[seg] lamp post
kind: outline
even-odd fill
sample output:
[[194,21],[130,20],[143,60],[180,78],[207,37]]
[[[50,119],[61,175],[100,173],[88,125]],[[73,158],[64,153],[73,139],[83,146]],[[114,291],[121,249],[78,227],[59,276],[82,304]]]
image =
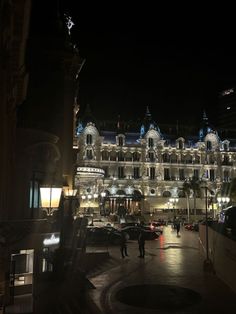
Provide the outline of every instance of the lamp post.
[[77,198],[77,189],[72,189],[66,188],[68,189],[64,189],[64,196],[65,200],[68,200],[69,202],[68,212],[68,216],[71,218],[73,218],[73,213],[74,215],[72,207],[73,200],[76,200]]
[[104,206],[105,208],[104,203],[104,199],[106,195],[106,192],[104,191],[102,191],[100,195],[101,195],[102,210],[103,215],[105,215],[105,209]]
[[176,218],[176,213],[175,209],[177,202],[178,204],[179,198],[177,197],[172,197],[174,198],[170,198],[169,201],[172,205],[173,206],[174,214],[174,218]]
[[205,203],[205,221],[206,219],[205,226],[206,226],[205,231],[206,250],[206,258],[204,261],[203,267],[205,271],[212,272],[213,270],[213,266],[211,261],[209,258],[209,244],[208,227],[208,199],[207,195],[208,189],[207,182],[203,181],[204,186],[203,184],[202,188],[204,189]]
[[46,187],[43,186],[39,188],[41,189],[40,190],[41,208],[45,211],[49,222],[52,222],[52,217],[54,212],[60,208],[60,215],[59,219],[60,229],[60,246],[62,246],[64,234],[63,225],[63,218],[64,212],[63,214],[63,209],[61,209],[61,202],[62,191],[62,187],[55,187],[49,186],[51,187],[45,186]]
[[[77,199],[77,189],[64,188],[64,192],[63,207],[62,211],[63,211],[61,219],[61,229],[63,236],[63,240],[61,241],[64,241],[63,246],[64,244],[68,247],[71,247],[72,242],[73,238],[73,231],[74,211],[74,204],[73,204]],[[64,212],[65,210],[65,214],[64,216]]]

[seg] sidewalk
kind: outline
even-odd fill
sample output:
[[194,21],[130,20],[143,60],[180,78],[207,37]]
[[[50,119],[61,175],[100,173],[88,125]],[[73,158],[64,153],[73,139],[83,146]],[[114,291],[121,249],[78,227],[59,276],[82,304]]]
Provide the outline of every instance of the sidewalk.
[[95,313],[115,313],[144,314],[177,312],[182,314],[189,313],[229,313],[236,304],[236,295],[221,281],[214,274],[203,272],[203,265],[204,259],[199,252],[199,248],[198,233],[181,229],[180,237],[176,237],[176,231],[169,226],[164,228],[163,235],[156,241],[146,241],[146,255],[145,259],[138,258],[139,253],[137,241],[130,241],[128,244],[128,251],[129,257],[124,259],[120,259],[120,254],[119,247],[108,247],[111,257],[118,261],[118,266],[100,274],[89,278],[96,289],[89,290],[88,295],[89,304],[91,304],[91,310]]

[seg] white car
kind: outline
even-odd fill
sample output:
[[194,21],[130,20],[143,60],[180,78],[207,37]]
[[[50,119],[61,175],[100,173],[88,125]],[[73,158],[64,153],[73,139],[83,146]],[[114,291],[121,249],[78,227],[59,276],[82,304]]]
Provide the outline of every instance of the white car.
[[94,218],[96,219],[93,219],[91,223],[89,224],[90,226],[101,227],[109,226],[113,226],[114,225],[107,220],[98,218]]

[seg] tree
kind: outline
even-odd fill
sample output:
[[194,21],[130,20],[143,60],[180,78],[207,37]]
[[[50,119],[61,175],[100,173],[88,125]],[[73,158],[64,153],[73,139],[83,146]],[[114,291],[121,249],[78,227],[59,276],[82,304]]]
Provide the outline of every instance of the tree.
[[194,175],[190,181],[190,188],[193,192],[194,202],[194,215],[196,218],[196,198],[200,193],[201,191],[199,179],[196,177]]

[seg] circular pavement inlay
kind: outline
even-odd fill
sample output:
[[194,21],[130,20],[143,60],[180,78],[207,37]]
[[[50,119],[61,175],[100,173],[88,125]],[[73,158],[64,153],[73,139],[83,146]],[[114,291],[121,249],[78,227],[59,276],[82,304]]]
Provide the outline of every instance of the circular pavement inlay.
[[200,294],[192,290],[172,285],[152,285],[147,284],[145,285],[141,285],[129,286],[122,289],[117,292],[115,296],[118,301],[125,304],[132,306],[153,309],[164,309],[172,311],[182,309],[188,306],[193,305],[200,302],[201,298]]

